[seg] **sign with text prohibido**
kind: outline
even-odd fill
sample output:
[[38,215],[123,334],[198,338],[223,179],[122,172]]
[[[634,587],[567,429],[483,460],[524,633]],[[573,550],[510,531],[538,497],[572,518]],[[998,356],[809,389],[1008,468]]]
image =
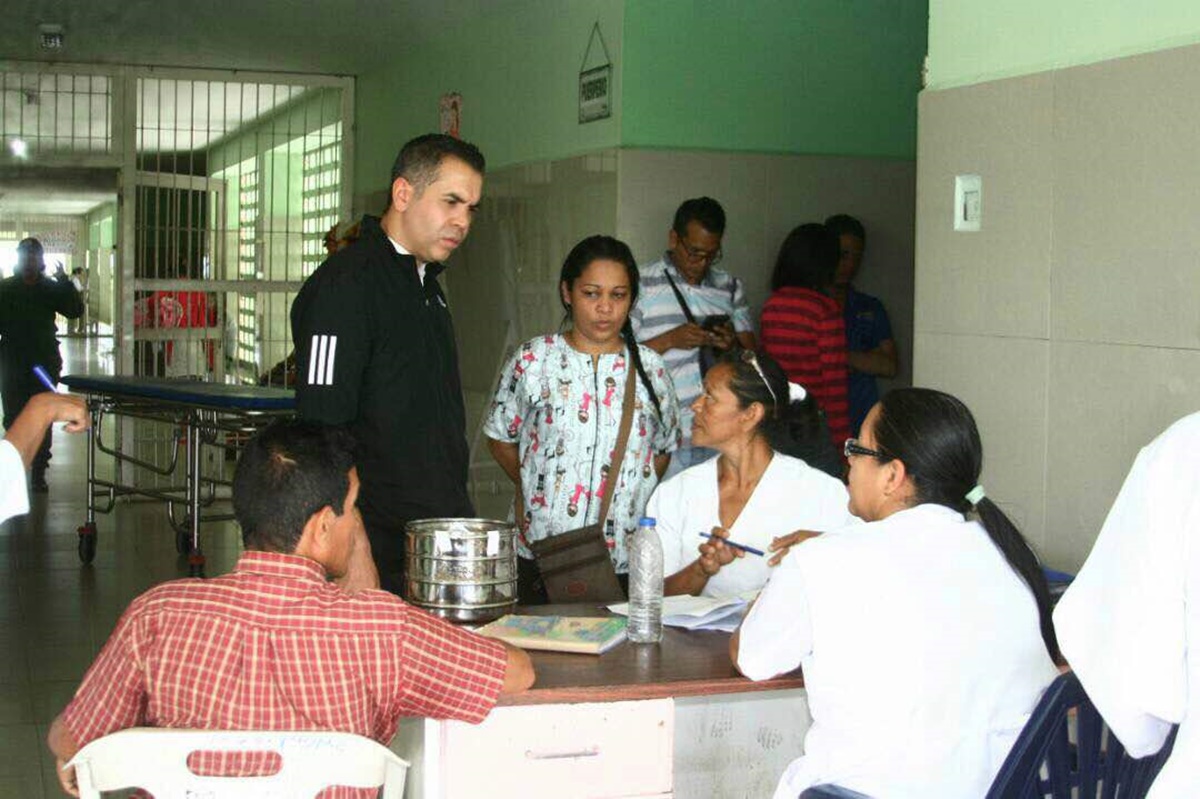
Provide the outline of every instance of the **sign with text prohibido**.
[[[612,68],[607,48],[597,22],[593,27],[579,75],[579,124],[611,117],[612,75]],[[593,43],[598,37],[604,59],[604,63],[588,68]]]

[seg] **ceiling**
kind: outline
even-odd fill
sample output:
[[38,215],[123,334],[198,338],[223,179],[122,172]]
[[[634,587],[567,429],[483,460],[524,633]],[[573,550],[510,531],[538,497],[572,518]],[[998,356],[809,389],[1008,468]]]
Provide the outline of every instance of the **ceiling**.
[[101,204],[115,200],[117,188],[117,173],[116,169],[74,168],[40,169],[36,167],[20,167],[0,166],[0,219],[19,213],[26,216],[82,215]]
[[[393,53],[414,37],[429,36],[476,16],[499,13],[518,0],[392,0],[386,3],[367,0],[248,0],[242,3],[171,0],[5,0],[0,29],[0,59],[221,68],[356,76],[384,65]],[[61,51],[41,50],[39,24],[62,25],[66,43]]]

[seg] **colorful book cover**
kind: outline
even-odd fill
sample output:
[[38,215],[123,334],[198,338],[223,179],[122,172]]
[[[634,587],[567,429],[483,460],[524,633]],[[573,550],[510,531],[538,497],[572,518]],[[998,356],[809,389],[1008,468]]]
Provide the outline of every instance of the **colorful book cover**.
[[478,629],[477,633],[505,641],[521,648],[593,654],[601,654],[626,639],[626,619],[621,617],[577,617],[507,615]]

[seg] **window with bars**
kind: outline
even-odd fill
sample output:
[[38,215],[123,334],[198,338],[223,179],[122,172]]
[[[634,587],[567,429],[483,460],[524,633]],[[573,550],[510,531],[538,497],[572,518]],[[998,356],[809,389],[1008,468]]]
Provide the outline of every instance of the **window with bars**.
[[30,154],[54,152],[110,152],[112,148],[112,80],[109,76],[44,72],[0,72],[0,133],[6,141],[24,140]]
[[304,237],[302,262],[304,277],[309,276],[326,257],[324,242],[325,235],[338,221],[341,180],[341,124],[340,121],[306,137],[303,160],[302,219]]
[[[252,280],[260,277],[258,249],[261,197],[259,187],[259,172],[256,166],[256,159],[251,159],[238,177],[237,275],[239,279]],[[260,364],[260,355],[258,351],[256,295],[250,293],[238,293],[237,298],[235,361],[240,368],[236,371],[257,374]]]

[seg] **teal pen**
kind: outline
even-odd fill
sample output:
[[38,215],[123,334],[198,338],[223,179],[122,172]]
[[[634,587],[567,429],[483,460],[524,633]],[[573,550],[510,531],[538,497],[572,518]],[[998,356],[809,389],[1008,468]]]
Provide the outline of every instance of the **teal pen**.
[[764,552],[756,548],[746,545],[738,543],[726,538],[721,538],[708,533],[702,532],[698,534],[702,537],[710,539],[719,538],[726,545],[761,557],[766,556]]

